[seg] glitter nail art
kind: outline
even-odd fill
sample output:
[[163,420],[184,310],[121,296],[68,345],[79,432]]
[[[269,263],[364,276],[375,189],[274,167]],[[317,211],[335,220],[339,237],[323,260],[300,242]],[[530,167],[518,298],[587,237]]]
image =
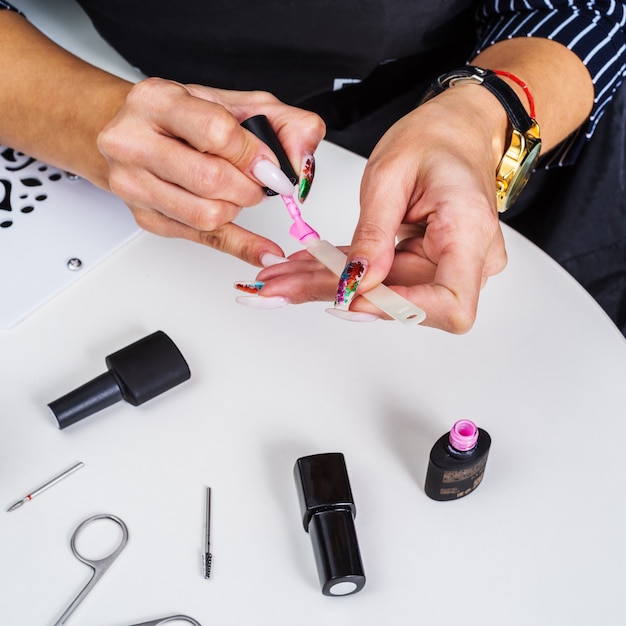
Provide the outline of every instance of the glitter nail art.
[[347,264],[343,271],[338,284],[335,301],[335,307],[345,310],[348,310],[351,302],[354,298],[358,287],[367,269],[367,263],[364,261],[354,260]]
[[298,196],[300,201],[304,202],[309,194],[315,173],[315,161],[314,156],[310,155],[303,159],[300,176]]

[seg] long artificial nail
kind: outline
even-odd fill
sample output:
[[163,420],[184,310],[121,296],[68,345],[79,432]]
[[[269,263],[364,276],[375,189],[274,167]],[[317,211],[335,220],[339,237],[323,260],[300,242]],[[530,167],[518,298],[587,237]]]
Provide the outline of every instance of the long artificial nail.
[[265,283],[261,281],[256,281],[246,282],[242,281],[240,282],[235,282],[234,285],[235,289],[242,291],[246,293],[253,294],[257,295],[263,287]]
[[328,308],[324,311],[333,316],[345,320],[355,322],[372,322],[380,319],[380,317],[372,313],[353,311],[336,308]]
[[263,267],[268,267],[277,264],[288,262],[288,259],[272,253],[265,253],[260,257],[260,261]]
[[275,309],[284,307],[292,303],[289,299],[283,296],[274,296],[270,297],[256,296],[240,296],[236,298],[236,302],[242,305],[258,309]]
[[354,298],[358,287],[367,270],[367,262],[363,260],[353,260],[348,263],[342,273],[338,284],[335,301],[335,308],[348,312],[350,304]]
[[308,155],[303,158],[300,174],[298,192],[298,197],[300,202],[304,202],[309,195],[315,172],[315,159],[313,155]]
[[265,186],[277,194],[291,196],[294,192],[294,185],[280,168],[267,159],[263,158],[256,162],[252,169],[253,175]]

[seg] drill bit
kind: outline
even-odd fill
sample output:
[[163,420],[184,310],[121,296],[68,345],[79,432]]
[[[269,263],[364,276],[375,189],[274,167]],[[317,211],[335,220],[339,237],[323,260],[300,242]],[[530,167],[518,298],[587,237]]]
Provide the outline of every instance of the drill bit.
[[25,503],[31,500],[47,489],[51,487],[65,478],[75,471],[84,466],[84,462],[79,462],[51,479],[11,505],[7,510],[8,513],[20,507]]
[[205,579],[209,579],[211,571],[212,555],[210,551],[210,532],[211,510],[211,487],[206,487],[206,500],[205,523],[205,550],[203,556],[203,571]]

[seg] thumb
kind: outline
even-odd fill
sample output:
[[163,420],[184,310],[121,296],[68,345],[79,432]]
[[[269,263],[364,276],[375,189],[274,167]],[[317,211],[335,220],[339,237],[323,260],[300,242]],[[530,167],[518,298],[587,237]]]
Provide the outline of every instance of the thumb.
[[382,181],[374,180],[366,171],[361,190],[361,208],[359,220],[355,229],[350,248],[347,253],[348,259],[348,266],[352,263],[361,263],[364,270],[359,289],[361,293],[373,288],[386,278],[393,264],[395,252],[396,235],[406,212],[406,205],[402,201],[402,194],[386,192]]

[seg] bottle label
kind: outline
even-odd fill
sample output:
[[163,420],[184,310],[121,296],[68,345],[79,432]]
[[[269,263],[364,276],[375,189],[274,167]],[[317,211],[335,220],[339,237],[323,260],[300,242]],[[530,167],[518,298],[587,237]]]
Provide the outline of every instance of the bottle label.
[[443,472],[442,481],[442,485],[440,489],[440,494],[455,497],[461,497],[471,492],[479,485],[482,480],[487,460],[486,456],[480,461],[471,467],[455,470],[447,470]]

